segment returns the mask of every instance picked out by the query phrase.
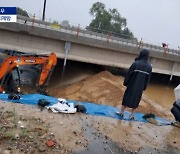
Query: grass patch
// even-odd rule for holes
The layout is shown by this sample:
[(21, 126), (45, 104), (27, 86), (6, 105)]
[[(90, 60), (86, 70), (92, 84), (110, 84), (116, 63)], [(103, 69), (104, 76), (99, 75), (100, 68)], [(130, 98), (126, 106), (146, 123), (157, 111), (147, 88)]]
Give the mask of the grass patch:
[(10, 140), (8, 139), (13, 140), (15, 136), (15, 134), (11, 131), (6, 131), (8, 132), (4, 132), (0, 138), (3, 139), (7, 139)]
[(3, 126), (1, 124), (0, 127), (0, 133), (3, 129)]
[(20, 133), (20, 136), (23, 137), (27, 137), (28, 135), (28, 130), (26, 129), (22, 129)]

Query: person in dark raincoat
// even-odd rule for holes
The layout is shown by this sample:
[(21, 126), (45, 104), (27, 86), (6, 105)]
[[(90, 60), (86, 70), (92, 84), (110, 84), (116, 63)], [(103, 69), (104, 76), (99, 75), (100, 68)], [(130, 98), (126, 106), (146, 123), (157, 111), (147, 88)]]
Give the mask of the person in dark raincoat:
[(132, 113), (131, 111), (130, 119), (134, 119), (134, 114), (135, 110), (138, 106), (142, 96), (143, 91), (147, 88), (147, 85), (150, 78), (152, 72), (152, 68), (148, 61), (149, 53), (149, 51), (145, 49), (142, 49), (139, 55), (135, 60), (135, 61), (130, 67), (126, 76), (123, 84), (127, 87), (125, 91), (122, 103), (121, 112), (119, 113), (123, 118), (125, 108), (127, 107), (132, 108)]
[(176, 120), (176, 121), (180, 122), (180, 100), (178, 100), (173, 104), (173, 108), (171, 110), (172, 114), (173, 114)]

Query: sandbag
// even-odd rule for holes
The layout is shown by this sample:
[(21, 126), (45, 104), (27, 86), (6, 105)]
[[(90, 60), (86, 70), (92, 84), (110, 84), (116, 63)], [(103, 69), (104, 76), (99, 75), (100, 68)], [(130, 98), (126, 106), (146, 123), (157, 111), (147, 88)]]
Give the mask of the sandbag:
[(39, 99), (38, 101), (38, 105), (42, 107), (44, 107), (50, 104), (47, 100), (43, 99)]
[(153, 118), (154, 120), (155, 116), (154, 114), (150, 113), (151, 114), (147, 114), (143, 115), (143, 118), (146, 119)]
[(13, 93), (8, 95), (8, 99), (13, 100), (19, 100), (20, 99), (20, 95), (18, 94)]
[(85, 106), (79, 104), (74, 107), (77, 108), (77, 112), (79, 112), (86, 113), (86, 109)]

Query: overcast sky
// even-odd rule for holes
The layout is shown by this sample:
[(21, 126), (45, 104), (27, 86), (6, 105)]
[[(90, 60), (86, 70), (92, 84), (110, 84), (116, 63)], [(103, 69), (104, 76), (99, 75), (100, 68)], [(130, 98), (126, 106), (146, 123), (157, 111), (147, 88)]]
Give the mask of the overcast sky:
[[(180, 0), (100, 0), (98, 1), (105, 4), (107, 8), (116, 8), (120, 12), (121, 16), (127, 18), (127, 25), (134, 34), (138, 39), (143, 38), (144, 42), (152, 43), (160, 46), (162, 42), (169, 43), (169, 47), (177, 49), (178, 46), (180, 46)], [(59, 21), (68, 20), (70, 24), (77, 25), (79, 24), (84, 27), (88, 25), (93, 18), (89, 15), (89, 10), (94, 2), (97, 2), (98, 0), (47, 0), (46, 15), (46, 20), (50, 19)], [(13, 6), (20, 7), (26, 10), (30, 13), (34, 14), (35, 12), (36, 16), (42, 17), (43, 5), (44, 0), (0, 0), (0, 6)]]

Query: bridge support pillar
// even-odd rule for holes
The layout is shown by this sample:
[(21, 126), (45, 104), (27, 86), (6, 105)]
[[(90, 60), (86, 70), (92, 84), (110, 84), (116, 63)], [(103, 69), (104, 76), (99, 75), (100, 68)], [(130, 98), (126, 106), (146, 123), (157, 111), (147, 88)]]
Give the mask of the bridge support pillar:
[(152, 66), (153, 68), (153, 66), (156, 62), (156, 58), (152, 58), (151, 62)]
[(67, 61), (68, 54), (71, 48), (71, 42), (65, 42), (64, 53), (65, 51), (64, 61), (62, 75), (62, 80), (64, 75), (66, 65), (66, 61)]
[(170, 81), (172, 81), (173, 75), (176, 68), (177, 64), (175, 61), (173, 64), (172, 73), (171, 71)]
[(65, 53), (64, 62), (64, 66), (66, 66), (66, 62), (68, 54), (71, 48), (71, 42), (65, 42), (65, 46), (64, 49)]

